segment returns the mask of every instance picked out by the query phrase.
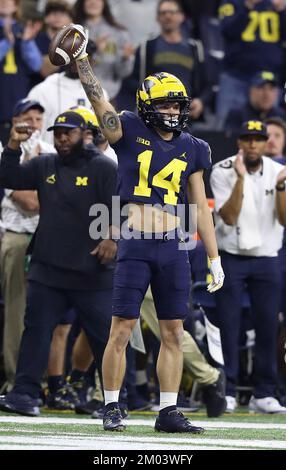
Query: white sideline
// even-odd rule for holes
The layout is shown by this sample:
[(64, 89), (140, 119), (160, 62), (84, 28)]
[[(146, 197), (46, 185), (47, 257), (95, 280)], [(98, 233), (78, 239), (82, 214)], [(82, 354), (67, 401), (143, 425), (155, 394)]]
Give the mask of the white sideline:
[[(0, 418), (0, 423), (4, 423), (43, 424), (62, 424), (69, 425), (67, 424), (78, 425), (97, 425), (102, 423), (101, 419), (81, 418), (44, 417), (45, 415), (39, 417), (9, 416), (2, 416)], [(230, 429), (286, 429), (286, 423), (263, 423), (249, 422), (245, 423), (241, 422), (217, 421), (207, 420), (201, 420), (191, 419), (196, 425), (205, 427), (207, 429), (215, 429), (219, 428)], [(132, 419), (125, 420), (126, 426), (154, 426), (155, 419)]]
[(188, 437), (190, 438), (180, 437), (150, 437), (128, 436), (122, 436), (117, 434), (115, 440), (113, 435), (108, 437), (94, 436), (72, 435), (68, 436), (54, 435), (53, 437), (41, 436), (7, 436), (0, 435), (0, 448), (4, 449), (8, 445), (18, 445), (18, 448), (25, 449), (26, 445), (41, 449), (45, 448), (52, 449), (58, 448), (65, 449), (87, 449), (91, 450), (114, 449), (139, 449), (144, 450), (152, 448), (158, 450), (162, 448), (169, 449), (201, 449), (207, 446), (213, 446), (217, 448), (238, 449), (248, 448), (253, 449), (265, 448), (270, 449), (286, 449), (286, 441), (266, 440), (232, 439), (213, 439), (201, 437), (200, 438)]

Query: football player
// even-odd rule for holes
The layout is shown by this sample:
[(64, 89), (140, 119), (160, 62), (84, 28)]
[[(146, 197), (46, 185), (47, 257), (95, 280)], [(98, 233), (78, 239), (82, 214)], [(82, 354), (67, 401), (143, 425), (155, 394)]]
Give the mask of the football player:
[(188, 119), (190, 100), (181, 81), (169, 73), (157, 73), (146, 78), (137, 92), (137, 102), (138, 116), (130, 112), (124, 112), (118, 116), (112, 104), (105, 99), (100, 82), (94, 75), (90, 66), (87, 53), (83, 51), (76, 59), (79, 77), (98, 119), (102, 132), (116, 152), (118, 159), (118, 189), (122, 204), (128, 204), (128, 227), (133, 230), (133, 237), (126, 236), (126, 229), (118, 244), (118, 252), (113, 291), (113, 317), (109, 340), (104, 354), (103, 375), (105, 401), (104, 430), (120, 431), (125, 429), (118, 404), (118, 397), (125, 371), (125, 349), (140, 313), (140, 306), (150, 283), (160, 325), (161, 346), (157, 364), (157, 372), (160, 385), (160, 411), (155, 424), (156, 431), (200, 433), (205, 429), (192, 425), (188, 419), (176, 409), (177, 396), (181, 379), (183, 359), (182, 347), (183, 321), (188, 313), (188, 305), (190, 285), (190, 270), (187, 251), (181, 249), (180, 220), (176, 206), (184, 204), (186, 191), (191, 203), (197, 205), (197, 219), (198, 231), (205, 245), (209, 257), (212, 277), (208, 290), (212, 292), (223, 286), (224, 275), (219, 258), (212, 219), (205, 194), (202, 172), (211, 165), (209, 144), (183, 131)]

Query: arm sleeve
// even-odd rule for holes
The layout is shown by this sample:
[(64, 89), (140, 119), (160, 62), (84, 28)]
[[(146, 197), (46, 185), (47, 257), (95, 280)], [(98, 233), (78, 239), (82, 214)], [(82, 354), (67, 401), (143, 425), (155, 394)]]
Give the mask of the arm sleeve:
[(240, 0), (223, 0), (219, 8), (219, 17), (221, 21), (221, 29), (222, 33), (226, 38), (233, 39), (240, 39), (240, 36), (245, 29), (248, 23), (248, 17), (249, 9), (244, 5), (244, 1)]
[(22, 57), (24, 61), (31, 71), (36, 72), (40, 71), (41, 67), (42, 67), (43, 59), (42, 55), (39, 49), (34, 40), (25, 40), (27, 41), (22, 40), (20, 45), (21, 49)]
[(217, 214), (222, 207), (229, 198), (232, 192), (232, 189), (228, 183), (227, 180), (226, 170), (217, 165), (213, 170), (210, 177), (210, 184), (212, 191), (214, 195), (215, 203), (215, 209)]
[(6, 146), (2, 154), (0, 166), (0, 186), (4, 188), (20, 190), (34, 190), (38, 189), (38, 168), (39, 158), (35, 158), (21, 165), (20, 164), (21, 150), (18, 151), (12, 150), (7, 147)]

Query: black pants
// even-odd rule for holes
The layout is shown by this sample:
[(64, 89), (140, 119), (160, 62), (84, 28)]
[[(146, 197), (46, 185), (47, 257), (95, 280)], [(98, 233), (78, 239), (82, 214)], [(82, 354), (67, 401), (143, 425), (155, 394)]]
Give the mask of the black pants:
[(216, 304), (218, 315), (218, 325), (221, 331), (222, 347), (224, 356), (227, 381), (226, 391), (227, 395), (235, 396), (236, 390), (236, 383), (239, 366), (239, 337), (243, 294), (246, 283), (250, 298), (253, 322), (256, 334), (255, 343), (255, 354), (254, 367), (255, 371), (254, 384), (254, 397), (261, 398), (275, 395), (277, 380), (277, 346), (278, 314), (280, 305), (281, 279), (278, 257), (261, 257), (239, 256), (221, 252), (222, 265), (225, 273), (225, 282), (223, 287), (216, 292)]
[(81, 325), (86, 334), (100, 370), (104, 351), (109, 335), (111, 320), (111, 306), (112, 293), (111, 289), (90, 291), (58, 289), (46, 286), (37, 282), (31, 281), (28, 286), (26, 311), (25, 316), (25, 329), (22, 337), (17, 368), (15, 385), (13, 391), (22, 394), (27, 394), (34, 398), (38, 398), (41, 388), (41, 381), (47, 366), (52, 336), (55, 328), (66, 311), (73, 308), (78, 316)]

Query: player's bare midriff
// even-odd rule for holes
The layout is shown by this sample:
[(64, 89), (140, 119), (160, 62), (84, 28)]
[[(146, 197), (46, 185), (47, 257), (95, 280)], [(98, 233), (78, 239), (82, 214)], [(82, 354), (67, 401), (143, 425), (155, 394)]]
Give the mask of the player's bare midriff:
[(146, 232), (150, 232), (154, 233), (165, 232), (171, 231), (177, 228), (180, 224), (180, 219), (179, 217), (162, 210), (154, 206), (139, 203), (129, 202), (128, 223), (129, 227), (135, 230)]

